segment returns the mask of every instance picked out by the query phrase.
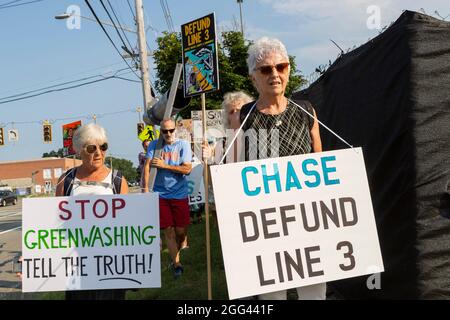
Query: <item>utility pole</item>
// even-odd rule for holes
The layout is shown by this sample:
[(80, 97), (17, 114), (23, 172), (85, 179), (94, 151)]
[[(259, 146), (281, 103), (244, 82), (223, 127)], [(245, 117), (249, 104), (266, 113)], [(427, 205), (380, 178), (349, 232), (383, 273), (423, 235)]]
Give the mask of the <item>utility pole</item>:
[(136, 19), (138, 39), (139, 48), (140, 64), (143, 91), (144, 101), (144, 112), (148, 109), (153, 98), (151, 94), (149, 75), (147, 55), (147, 46), (144, 25), (144, 20), (143, 5), (142, 0), (135, 0)]
[(143, 111), (141, 107), (139, 105), (136, 109), (136, 111), (138, 114), (138, 122), (142, 122), (141, 112)]
[(238, 4), (239, 2), (240, 14), (240, 24), (242, 37), (244, 38), (243, 21), (242, 10), (242, 6), (243, 0), (237, 0)]

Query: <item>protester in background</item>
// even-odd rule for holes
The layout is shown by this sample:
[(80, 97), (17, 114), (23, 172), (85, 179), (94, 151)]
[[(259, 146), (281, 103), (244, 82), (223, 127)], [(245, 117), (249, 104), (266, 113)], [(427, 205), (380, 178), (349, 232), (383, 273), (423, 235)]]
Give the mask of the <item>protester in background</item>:
[[(249, 95), (242, 91), (237, 91), (233, 92), (229, 92), (224, 95), (223, 100), (221, 105), (225, 115), (225, 119), (224, 124), (225, 129), (231, 129), (236, 130), (240, 127), (239, 112), (242, 106), (252, 101), (254, 99)], [(215, 156), (216, 144), (204, 144), (202, 147), (203, 154), (203, 158), (208, 159), (208, 163), (211, 164), (215, 163), (220, 158)], [(226, 144), (224, 139), (222, 142), (224, 144), (217, 150), (225, 151)], [(234, 160), (236, 161), (237, 150), (235, 149), (231, 152), (234, 152)], [(219, 155), (221, 158), (222, 154)]]
[(151, 141), (152, 140), (145, 140), (142, 142), (142, 146), (144, 151), (139, 153), (138, 158), (139, 163), (138, 170), (140, 178), (140, 186), (142, 190), (144, 188), (143, 177), (143, 170), (145, 163), (147, 150), (148, 146)]
[[(80, 127), (76, 130), (73, 139), (73, 145), (76, 152), (82, 161), (81, 166), (70, 169), (60, 177), (56, 190), (56, 196), (98, 195), (123, 194), (128, 194), (128, 185), (126, 180), (121, 173), (115, 170), (113, 171), (105, 166), (106, 151), (108, 150), (108, 141), (105, 129), (96, 124), (91, 123)], [(109, 289), (107, 290), (90, 290), (66, 291), (66, 300), (124, 300), (126, 289)]]
[(221, 105), (226, 115), (225, 128), (228, 129), (238, 129), (240, 125), (239, 116), (239, 112), (243, 105), (247, 104), (254, 99), (246, 93), (242, 91), (236, 91), (234, 92), (229, 92), (224, 95), (223, 100)]
[[(225, 129), (231, 129), (236, 130), (240, 127), (239, 118), (239, 111), (244, 104), (251, 102), (253, 98), (243, 91), (237, 91), (233, 92), (229, 92), (225, 94), (221, 105), (225, 115), (224, 124)], [(221, 153), (225, 151), (226, 147), (226, 140), (224, 139), (219, 141), (215, 144), (206, 143), (202, 145), (203, 159), (207, 159), (208, 164), (217, 164), (218, 160), (223, 156), (221, 154), (215, 155), (216, 150), (220, 150)], [(208, 195), (210, 207), (213, 213), (213, 217), (216, 217), (215, 210), (214, 192), (211, 183), (208, 183), (209, 194)], [(237, 149), (235, 145), (231, 151), (235, 162), (237, 158)], [(223, 143), (218, 149), (217, 143)], [(215, 218), (215, 223), (217, 223)]]
[[(256, 101), (244, 105), (239, 112), (240, 124), (244, 122), (243, 131), (253, 129), (252, 133), (257, 134), (258, 148), (246, 142), (245, 147), (246, 160), (269, 158), (303, 154), (314, 152), (321, 152), (322, 148), (318, 123), (315, 111), (307, 101), (304, 105), (315, 118), (311, 119), (304, 111), (287, 99), (285, 93), (289, 78), (290, 70), (289, 58), (285, 46), (277, 39), (263, 37), (249, 47), (247, 62), (252, 82), (259, 95)], [(326, 283), (297, 288), (298, 298), (302, 300), (321, 300), (326, 298)], [(278, 300), (287, 300), (287, 291), (283, 290), (260, 295), (258, 299), (265, 300), (271, 299)], [(268, 147), (274, 142), (270, 140), (278, 138), (279, 152), (274, 152)], [(259, 135), (260, 130), (265, 130), (264, 137)], [(262, 139), (266, 136), (267, 140)]]
[(163, 231), (169, 253), (172, 261), (171, 264), (175, 278), (179, 277), (183, 274), (184, 268), (180, 261), (180, 250), (185, 240), (190, 219), (188, 199), (188, 186), (186, 176), (192, 171), (192, 153), (189, 141), (175, 139), (175, 122), (171, 119), (164, 119), (161, 123), (161, 132), (164, 141), (160, 158), (155, 158), (154, 154), (157, 142), (156, 140), (152, 141), (148, 146), (147, 157), (144, 167), (144, 192), (149, 192), (149, 177), (150, 167), (152, 166), (158, 169), (153, 189), (154, 192), (159, 192), (160, 218), (160, 227)]

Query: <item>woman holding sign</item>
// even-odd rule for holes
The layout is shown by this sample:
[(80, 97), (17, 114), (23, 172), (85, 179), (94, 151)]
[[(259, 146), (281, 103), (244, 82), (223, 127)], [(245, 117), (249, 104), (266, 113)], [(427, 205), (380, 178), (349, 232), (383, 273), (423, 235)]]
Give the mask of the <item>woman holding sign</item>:
[[(109, 169), (105, 164), (106, 152), (108, 148), (107, 136), (105, 130), (100, 126), (92, 123), (80, 127), (75, 132), (73, 139), (73, 145), (77, 155), (81, 158), (82, 162), (81, 166), (70, 169), (60, 177), (56, 190), (56, 196), (91, 195), (128, 194), (128, 185), (125, 178), (118, 171)], [(66, 291), (66, 300), (125, 300), (125, 289), (112, 289), (110, 290), (90, 290)]]
[[(286, 87), (288, 83), (290, 71), (289, 57), (285, 47), (279, 40), (263, 37), (249, 47), (247, 62), (251, 79), (259, 95), (257, 100), (244, 105), (240, 111), (239, 119), (244, 131), (254, 129), (250, 132), (258, 143), (249, 143), (250, 139), (246, 139), (245, 150), (246, 161), (251, 160), (288, 156), (322, 151), (322, 147), (316, 114), (310, 103), (306, 101), (293, 102), (285, 96)], [(304, 300), (318, 300), (326, 298), (326, 283), (297, 288), (298, 298)], [(260, 295), (258, 297), (262, 300), (270, 299), (283, 300), (287, 299), (287, 292), (284, 290)], [(272, 147), (276, 144), (277, 148)]]

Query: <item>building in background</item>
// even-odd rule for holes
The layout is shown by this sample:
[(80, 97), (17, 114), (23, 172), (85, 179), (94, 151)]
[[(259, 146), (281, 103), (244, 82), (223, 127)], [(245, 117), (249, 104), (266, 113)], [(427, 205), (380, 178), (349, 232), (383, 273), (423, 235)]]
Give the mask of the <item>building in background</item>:
[(52, 157), (33, 160), (17, 161), (0, 162), (0, 185), (17, 191), (15, 192), (20, 195), (31, 194), (36, 194), (51, 193), (55, 190), (59, 177), (67, 170), (75, 166), (81, 165), (81, 160), (66, 158), (58, 158)]

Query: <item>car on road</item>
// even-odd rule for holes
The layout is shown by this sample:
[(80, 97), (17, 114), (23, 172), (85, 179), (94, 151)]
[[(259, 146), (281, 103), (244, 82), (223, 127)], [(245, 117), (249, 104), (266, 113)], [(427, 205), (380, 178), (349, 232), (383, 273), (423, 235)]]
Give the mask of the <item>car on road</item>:
[(13, 192), (6, 190), (0, 190), (0, 206), (1, 206), (5, 207), (7, 204), (11, 204), (16, 205), (17, 203), (17, 197)]

